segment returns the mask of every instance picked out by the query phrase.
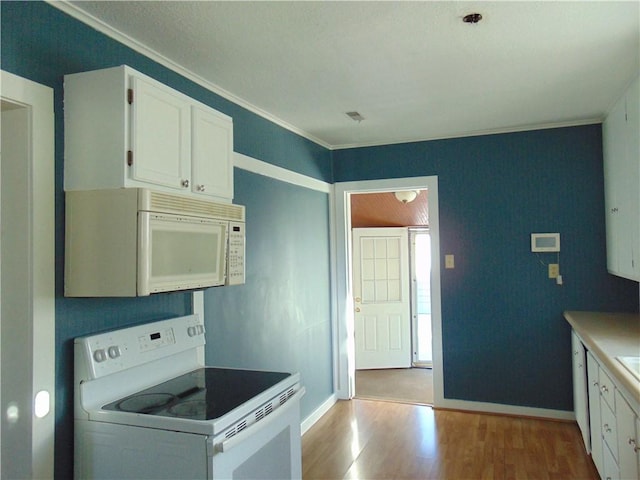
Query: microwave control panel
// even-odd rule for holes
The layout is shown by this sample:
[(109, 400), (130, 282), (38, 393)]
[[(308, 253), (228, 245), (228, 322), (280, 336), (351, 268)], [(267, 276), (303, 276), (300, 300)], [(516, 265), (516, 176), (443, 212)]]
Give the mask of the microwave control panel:
[(229, 222), (227, 268), (226, 285), (237, 285), (245, 283), (245, 223), (239, 222)]

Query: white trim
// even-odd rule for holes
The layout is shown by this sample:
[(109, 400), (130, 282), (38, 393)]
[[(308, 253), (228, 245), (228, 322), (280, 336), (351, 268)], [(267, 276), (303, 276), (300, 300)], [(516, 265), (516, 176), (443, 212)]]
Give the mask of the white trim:
[(305, 131), (300, 129), (239, 97), (217, 85), (205, 79), (126, 34), (118, 30), (66, 0), (44, 0), (49, 4), (74, 18), (156, 62), (226, 99), (277, 125), (282, 127), (330, 150), (331, 145)]
[(336, 395), (332, 394), (327, 400), (320, 405), (317, 409), (304, 419), (304, 420), (301, 424), (301, 434), (304, 435), (324, 414), (328, 412), (331, 408), (338, 400)]
[(234, 152), (234, 166), (241, 169), (306, 188), (328, 194), (332, 192), (331, 184), (292, 171), (239, 153)]
[(53, 478), (54, 468), (55, 400), (55, 302), (54, 293), (55, 277), (54, 250), (55, 242), (54, 181), (54, 114), (52, 89), (4, 71), (0, 71), (1, 99), (28, 108), (29, 136), (29, 157), (25, 165), (14, 165), (25, 179), (26, 187), (14, 200), (28, 205), (30, 216), (25, 220), (29, 244), (25, 246), (28, 259), (26, 284), (30, 334), (30, 344), (26, 345), (32, 360), (31, 398), (33, 399), (38, 391), (45, 390), (49, 393), (49, 412), (40, 419), (31, 413), (28, 421), (31, 429), (31, 444), (25, 454), (31, 457), (31, 478)]
[(575, 421), (575, 415), (573, 411), (565, 411), (539, 408), (480, 402), (475, 402), (471, 401), (444, 399), (440, 403), (435, 409), (457, 410), (484, 413), (507, 415), (567, 421)]
[(353, 193), (373, 191), (393, 191), (397, 189), (428, 189), (429, 207), (429, 225), (432, 243), (432, 319), (434, 406), (438, 407), (444, 402), (441, 307), (439, 218), (438, 207), (438, 176), (404, 178), (336, 183), (334, 196), (335, 240), (335, 295), (336, 313), (333, 328), (336, 333), (334, 347), (334, 367), (338, 373), (335, 377), (337, 396), (342, 399), (352, 398), (354, 394), (354, 378), (355, 374), (351, 277), (350, 244), (351, 244), (349, 194)]
[(581, 120), (528, 125), (484, 130), (468, 132), (460, 132), (455, 134), (420, 138), (399, 140), (391, 142), (386, 141), (355, 144), (348, 144), (336, 145), (330, 146), (331, 150), (339, 150), (355, 148), (382, 146), (411, 143), (418, 143), (451, 139), (504, 134), (550, 129), (581, 126), (599, 124), (604, 121), (604, 117), (598, 117)]
[[(204, 303), (204, 295), (202, 290), (192, 292), (192, 314), (197, 314), (200, 320), (204, 325), (205, 314)], [(205, 347), (201, 345), (198, 349), (198, 360), (201, 365), (205, 365)]]

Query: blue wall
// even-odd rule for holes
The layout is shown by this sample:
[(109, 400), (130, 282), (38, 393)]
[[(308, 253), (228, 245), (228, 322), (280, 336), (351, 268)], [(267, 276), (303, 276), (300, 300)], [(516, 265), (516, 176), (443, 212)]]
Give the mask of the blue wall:
[[(606, 273), (602, 148), (600, 125), (585, 126), (335, 151), (333, 155), (335, 182), (403, 177), (437, 175), (440, 213), (442, 316), (444, 394), (446, 398), (565, 410), (572, 410), (570, 329), (561, 314), (565, 310), (638, 311), (638, 284)], [(559, 286), (547, 278), (547, 268), (540, 263), (556, 263), (556, 254), (535, 254), (530, 251), (531, 232), (559, 232), (561, 236), (560, 266), (565, 285)], [(444, 269), (444, 254), (455, 254), (455, 270)]]
[(216, 365), (277, 370), (290, 370), (292, 360), (303, 379), (307, 392), (303, 400), (303, 411), (309, 414), (333, 392), (332, 375), (330, 305), (330, 260), (327, 246), (329, 239), (328, 194), (309, 190), (243, 171), (236, 171), (236, 183), (243, 190), (236, 200), (247, 207), (247, 242), (246, 285), (205, 291), (205, 310), (213, 328), (208, 333), (206, 351), (208, 363)]
[[(56, 478), (72, 478), (72, 339), (79, 335), (190, 313), (190, 294), (165, 294), (137, 299), (65, 299), (62, 295), (64, 243), (62, 76), (69, 73), (126, 64), (234, 117), (235, 151), (327, 182), (433, 175), (439, 176), (441, 252), (456, 254), (456, 270), (442, 270), (442, 301), (445, 397), (567, 410), (572, 409), (568, 326), (561, 316), (564, 309), (638, 311), (638, 284), (607, 275), (605, 264), (603, 187), (600, 126), (590, 126), (336, 151), (332, 153), (208, 91), (42, 2), (0, 2), (2, 69), (54, 88), (56, 121)], [(309, 391), (302, 410), (307, 415), (331, 393), (328, 210), (327, 195), (236, 169), (236, 202), (248, 205), (248, 265), (246, 285), (205, 291), (208, 336), (207, 357), (210, 362), (239, 366), (301, 371)], [(555, 231), (562, 233), (561, 269), (566, 283), (561, 288), (546, 278), (546, 269), (540, 262), (555, 261), (555, 255), (534, 255), (529, 250), (529, 233)]]
[[(248, 155), (320, 180), (330, 181), (331, 169), (329, 151), (266, 120), (212, 93), (42, 2), (0, 2), (2, 69), (54, 88), (55, 125), (56, 305), (56, 479), (72, 478), (73, 432), (73, 338), (107, 329), (117, 328), (191, 313), (191, 295), (187, 293), (162, 294), (136, 299), (69, 299), (63, 297), (64, 240), (63, 155), (64, 148), (63, 97), (63, 75), (72, 73), (126, 64), (233, 117), (235, 151)], [(300, 359), (300, 344), (308, 332), (313, 339), (325, 335), (315, 351), (323, 363), (330, 357), (329, 332), (328, 267), (327, 196), (284, 187), (261, 177), (250, 180), (237, 169), (236, 202), (249, 202), (249, 219), (254, 222), (253, 205), (269, 202), (270, 188), (277, 194), (276, 203), (282, 204), (286, 195), (311, 207), (313, 218), (317, 216), (318, 222), (306, 221), (300, 237), (293, 236), (286, 216), (274, 216), (256, 231), (249, 223), (250, 262), (290, 265), (305, 262), (318, 275), (305, 294), (317, 298), (318, 304), (308, 319), (309, 302), (305, 303), (302, 313), (303, 331), (283, 328), (275, 308), (281, 295), (285, 304), (290, 305), (289, 283), (291, 271), (265, 270), (261, 275), (270, 276), (271, 311), (255, 312), (248, 318), (234, 317), (239, 324), (261, 320), (266, 324), (274, 322), (270, 330), (265, 327), (262, 340), (292, 345), (290, 349), (279, 353), (277, 365), (281, 370), (303, 370), (312, 395), (306, 396), (302, 415), (307, 415), (331, 394), (331, 366), (312, 369), (306, 367), (306, 359)], [(217, 289), (213, 295), (207, 295), (207, 329), (211, 337), (218, 327), (220, 311), (228, 296), (233, 300), (244, 288), (253, 294), (257, 287), (250, 284), (258, 277), (251, 276), (245, 287)], [(298, 248), (300, 238), (311, 240), (320, 253), (314, 256), (295, 257), (304, 253)], [(254, 250), (255, 243), (278, 244), (278, 250)], [(245, 361), (244, 365), (256, 368), (265, 367), (258, 357)], [(225, 358), (216, 355), (214, 360), (224, 362)], [(253, 196), (254, 191), (260, 191), (261, 198)], [(208, 355), (215, 351), (209, 346)], [(253, 236), (259, 231), (262, 238)]]

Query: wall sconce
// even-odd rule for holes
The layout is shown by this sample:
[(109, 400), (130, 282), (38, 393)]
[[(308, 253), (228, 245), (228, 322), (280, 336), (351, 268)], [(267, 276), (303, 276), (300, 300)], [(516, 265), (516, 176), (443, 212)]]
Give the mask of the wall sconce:
[(409, 203), (413, 201), (417, 198), (419, 191), (413, 190), (405, 190), (407, 191), (402, 191), (394, 192), (395, 197), (400, 201), (403, 203)]

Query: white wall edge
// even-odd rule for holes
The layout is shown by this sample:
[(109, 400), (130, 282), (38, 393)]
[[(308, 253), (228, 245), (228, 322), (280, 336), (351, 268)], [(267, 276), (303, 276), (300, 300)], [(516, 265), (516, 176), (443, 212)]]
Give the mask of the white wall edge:
[(54, 181), (55, 135), (54, 95), (52, 88), (0, 69), (0, 95), (2, 99), (29, 108), (30, 157), (25, 167), (28, 183), (28, 191), (24, 192), (24, 199), (31, 203), (31, 218), (27, 220), (31, 242), (29, 254), (31, 265), (24, 267), (29, 269), (29, 308), (32, 323), (30, 327), (30, 345), (24, 345), (30, 351), (32, 359), (32, 395), (43, 389), (50, 393), (49, 410), (41, 419), (30, 413), (31, 444), (25, 453), (30, 455), (32, 478), (52, 478), (54, 473), (55, 415), (56, 396), (55, 381), (55, 240)]
[(301, 423), (301, 435), (303, 435), (338, 401), (336, 394), (332, 394), (327, 400), (320, 405), (317, 409), (304, 419)]
[(575, 421), (575, 415), (573, 411), (567, 411), (530, 407), (469, 401), (462, 400), (442, 399), (434, 409), (441, 409), (467, 411), (481, 413), (537, 418), (565, 421)]
[(329, 183), (274, 165), (268, 163), (240, 153), (234, 152), (234, 166), (241, 169), (306, 188), (329, 194), (332, 190), (332, 185)]

